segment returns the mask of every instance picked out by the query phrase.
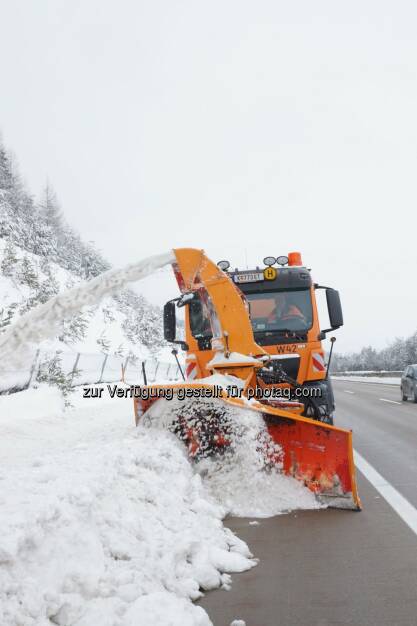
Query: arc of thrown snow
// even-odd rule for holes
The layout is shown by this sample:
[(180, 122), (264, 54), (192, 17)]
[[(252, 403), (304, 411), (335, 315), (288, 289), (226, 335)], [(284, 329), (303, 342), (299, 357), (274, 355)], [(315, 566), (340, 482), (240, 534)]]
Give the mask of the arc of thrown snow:
[(152, 256), (119, 269), (113, 269), (103, 273), (92, 280), (79, 285), (55, 296), (43, 304), (39, 305), (18, 319), (0, 338), (0, 364), (4, 364), (9, 360), (16, 360), (19, 354), (28, 344), (38, 342), (55, 336), (59, 322), (65, 317), (69, 317), (81, 311), (84, 306), (98, 304), (102, 298), (118, 291), (130, 283), (142, 279), (175, 260), (175, 256), (172, 251), (168, 253)]

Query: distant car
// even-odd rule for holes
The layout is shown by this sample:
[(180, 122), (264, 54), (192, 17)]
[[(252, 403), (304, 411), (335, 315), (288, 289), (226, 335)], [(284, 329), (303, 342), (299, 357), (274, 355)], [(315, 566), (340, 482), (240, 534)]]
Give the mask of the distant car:
[(403, 373), (401, 379), (401, 390), (402, 400), (406, 401), (411, 398), (415, 402), (417, 403), (417, 364), (407, 366)]

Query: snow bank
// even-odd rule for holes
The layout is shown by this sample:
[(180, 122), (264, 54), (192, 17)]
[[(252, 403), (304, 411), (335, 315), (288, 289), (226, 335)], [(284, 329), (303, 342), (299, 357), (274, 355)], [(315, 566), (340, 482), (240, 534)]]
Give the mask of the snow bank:
[(282, 474), (280, 466), (266, 467), (265, 450), (277, 457), (281, 451), (279, 446), (273, 443), (267, 432), (264, 421), (260, 414), (254, 411), (239, 409), (232, 415), (238, 426), (233, 430), (236, 434), (233, 447), (233, 454), (226, 454), (220, 459), (207, 458), (196, 464), (197, 471), (202, 475), (204, 484), (211, 496), (232, 515), (243, 517), (269, 517), (297, 509), (317, 509), (323, 507), (310, 490), (294, 478)]
[(8, 391), (15, 391), (25, 388), (28, 384), (30, 380), (31, 370), (31, 363), (29, 360), (29, 366), (14, 370), (9, 370), (5, 371), (4, 369), (1, 370), (0, 381), (0, 393)]
[[(0, 396), (0, 429), (6, 425), (17, 427), (22, 420), (31, 420), (48, 417), (56, 418), (63, 415), (64, 403), (63, 396), (58, 388), (45, 385), (39, 385), (38, 389), (29, 389), (15, 394)], [(0, 455), (4, 444), (8, 445), (10, 442), (6, 443), (3, 439), (0, 443)]]
[(255, 564), (246, 545), (221, 524), (225, 509), (209, 497), (200, 476), (192, 471), (181, 444), (169, 432), (134, 427), (130, 400), (88, 399), (75, 398), (75, 409), (64, 413), (56, 392), (43, 389), (24, 392), (0, 398), (0, 527), (0, 624), (7, 626), (50, 626), (51, 622), (64, 626), (209, 626), (211, 622), (204, 610), (190, 602), (201, 596), (201, 591), (231, 584), (228, 573), (246, 570)]
[[(189, 427), (199, 429), (201, 420), (205, 420), (208, 414), (219, 416), (231, 442), (226, 453), (218, 457), (203, 458), (194, 463), (195, 470), (202, 476), (205, 487), (218, 504), (226, 509), (228, 514), (247, 517), (268, 517), (296, 509), (312, 509), (323, 508), (311, 491), (294, 478), (282, 474), (279, 459), (282, 454), (281, 448), (273, 442), (267, 431), (264, 420), (259, 412), (228, 405), (217, 399), (182, 400), (162, 398), (154, 402), (143, 419), (145, 424), (153, 428), (168, 429), (175, 425), (178, 412), (186, 419)], [(234, 377), (218, 375), (204, 379), (200, 382), (214, 381), (224, 388), (234, 383)], [(276, 459), (273, 465), (269, 461), (272, 455)]]
[(323, 508), (311, 491), (294, 478), (282, 474), (275, 470), (267, 472), (249, 465), (250, 456), (243, 447), (234, 458), (228, 459), (226, 463), (215, 462), (208, 460), (203, 463), (201, 469), (204, 483), (210, 494), (226, 509), (229, 514), (239, 517), (248, 517), (265, 518), (301, 509), (316, 509)]

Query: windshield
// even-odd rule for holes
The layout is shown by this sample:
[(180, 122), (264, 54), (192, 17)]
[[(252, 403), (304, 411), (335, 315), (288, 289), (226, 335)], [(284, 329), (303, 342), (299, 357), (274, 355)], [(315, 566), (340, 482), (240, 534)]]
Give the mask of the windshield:
[(244, 294), (249, 303), (251, 321), (254, 332), (305, 331), (312, 327), (312, 308), (310, 290), (304, 289), (302, 290), (295, 290), (254, 293)]

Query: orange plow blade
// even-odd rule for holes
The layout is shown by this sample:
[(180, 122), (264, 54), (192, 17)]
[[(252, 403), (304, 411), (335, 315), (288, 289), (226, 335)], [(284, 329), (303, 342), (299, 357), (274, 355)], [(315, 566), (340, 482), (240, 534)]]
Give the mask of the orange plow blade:
[(283, 473), (294, 477), (303, 483), (330, 507), (339, 508), (360, 509), (360, 501), (358, 496), (353, 458), (352, 433), (346, 430), (297, 416), (291, 417), (274, 415), (264, 411), (263, 416), (272, 440), (282, 448)]
[(356, 483), (351, 431), (329, 425), (300, 416), (286, 409), (274, 408), (256, 401), (229, 397), (225, 391), (207, 384), (182, 383), (174, 385), (155, 385), (141, 388), (141, 397), (134, 397), (136, 423), (143, 420), (147, 426), (162, 425), (178, 435), (186, 445), (190, 457), (197, 459), (200, 453), (223, 453), (232, 449), (231, 441), (233, 425), (245, 420), (248, 413), (256, 412), (262, 419), (271, 440), (275, 445), (275, 451), (271, 453), (266, 445), (264, 453), (266, 466), (276, 465), (279, 471), (298, 480), (315, 494), (319, 501), (330, 507), (357, 510), (361, 508)]

